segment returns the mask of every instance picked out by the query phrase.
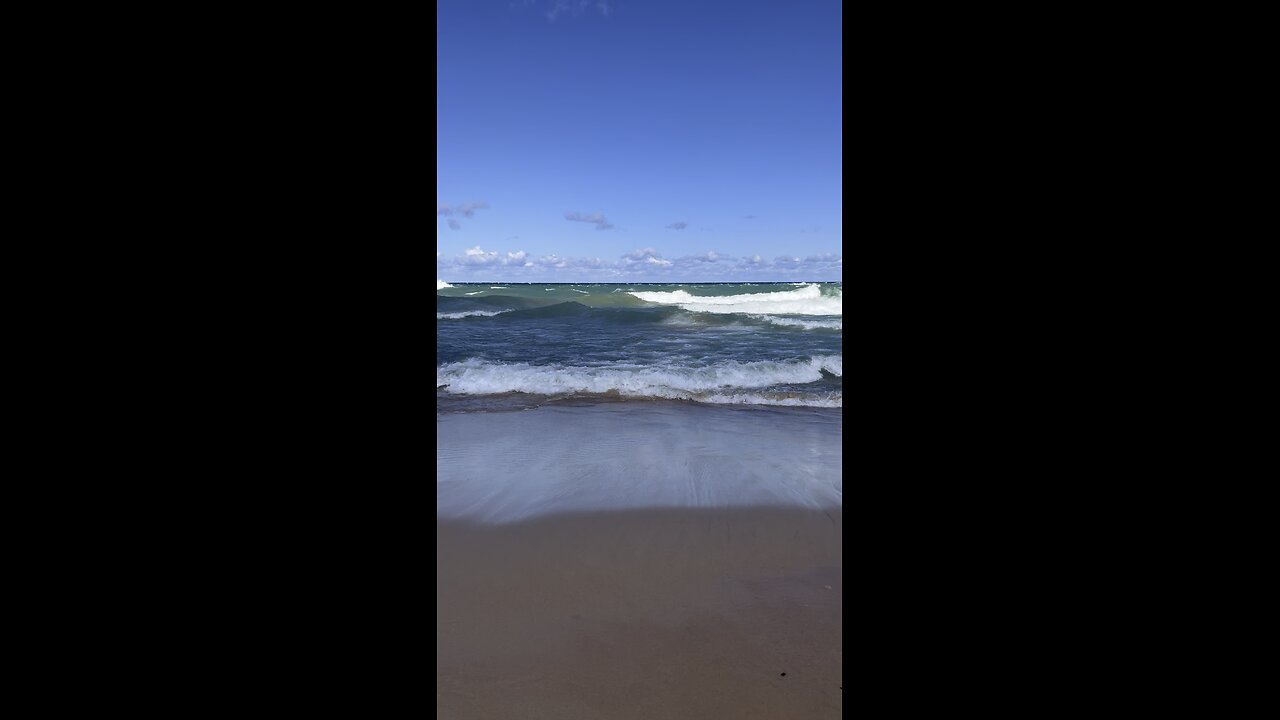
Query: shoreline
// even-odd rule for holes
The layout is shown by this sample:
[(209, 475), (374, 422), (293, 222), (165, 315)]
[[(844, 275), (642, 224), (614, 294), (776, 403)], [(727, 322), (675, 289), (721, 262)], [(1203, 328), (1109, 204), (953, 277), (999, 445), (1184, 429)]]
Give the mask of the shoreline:
[(500, 523), (557, 513), (652, 508), (771, 506), (822, 509), (842, 507), (842, 413), (805, 408), (756, 409), (673, 403), (611, 403), (589, 406), (549, 405), (522, 411), (436, 414), (437, 516)]

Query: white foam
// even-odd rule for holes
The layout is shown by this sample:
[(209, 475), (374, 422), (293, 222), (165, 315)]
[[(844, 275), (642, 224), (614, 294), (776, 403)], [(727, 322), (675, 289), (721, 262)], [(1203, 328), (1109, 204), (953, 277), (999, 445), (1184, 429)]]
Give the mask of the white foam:
[(572, 288), (570, 288), (572, 291), (577, 292), (584, 294), (588, 294), (589, 295), (590, 293), (586, 291), (577, 290)]
[(474, 316), (484, 316), (489, 317), (511, 311), (509, 310), (492, 311), (476, 310), (471, 311), (464, 311), (452, 313), (437, 313), (436, 320), (447, 319), (459, 319)]
[(468, 296), (476, 295), (481, 293), (484, 291), (476, 291), (474, 292), (473, 292), (463, 293)]
[(842, 395), (838, 393), (832, 393), (825, 396), (805, 396), (794, 394), (789, 395), (778, 393), (740, 393), (731, 395), (718, 394), (697, 396), (688, 398), (707, 403), (722, 404), (739, 404), (808, 407), (842, 408)]
[(437, 282), (437, 290), (454, 287), (447, 282), (438, 279)]
[(489, 290), (490, 289), (507, 289), (507, 287), (505, 286), (490, 286)]
[(474, 359), (437, 367), (436, 387), (447, 385), (447, 392), (462, 394), (493, 394), (515, 392), (548, 395), (568, 393), (616, 393), (624, 396), (695, 400), (710, 403), (753, 404), (842, 407), (842, 394), (837, 392), (820, 396), (791, 392), (742, 392), (785, 384), (806, 384), (821, 380), (823, 371), (842, 377), (842, 356), (813, 356), (805, 360), (740, 362), (726, 361), (709, 366), (597, 367), (500, 363)]
[(749, 317), (775, 324), (785, 326), (802, 327), (806, 329), (827, 329), (842, 330), (842, 320), (806, 320), (795, 318), (783, 317), (779, 317), (768, 315), (750, 315)]
[(838, 289), (834, 295), (824, 295), (818, 285), (810, 284), (792, 291), (765, 293), (753, 293), (725, 296), (695, 296), (683, 290), (668, 292), (635, 292), (629, 293), (644, 301), (666, 305), (676, 305), (688, 311), (724, 314), (739, 313), (801, 315), (821, 315), (842, 316), (842, 295)]

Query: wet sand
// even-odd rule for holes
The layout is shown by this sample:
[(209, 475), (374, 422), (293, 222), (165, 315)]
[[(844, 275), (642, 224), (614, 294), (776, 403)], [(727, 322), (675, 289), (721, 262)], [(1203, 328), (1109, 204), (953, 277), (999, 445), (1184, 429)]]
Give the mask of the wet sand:
[(790, 409), (748, 409), (678, 403), (618, 403), (581, 407), (545, 407), (527, 411), (437, 414), (437, 517), (505, 523), (553, 513), (663, 507), (796, 507), (820, 509), (842, 506), (841, 410)]
[[(679, 418), (632, 408), (630, 412), (598, 411), (438, 416), (438, 438), (454, 444), (438, 453), (437, 582), (437, 712), (440, 718), (593, 718), (835, 718), (842, 709), (842, 566), (839, 468), (802, 464), (838, 456), (839, 423), (814, 425), (810, 416), (677, 411)], [(792, 475), (772, 481), (731, 457), (742, 457), (744, 443), (792, 455)], [(538, 512), (515, 512), (509, 456), (484, 443), (515, 430), (524, 453), (520, 501)], [(607, 438), (616, 452), (591, 457), (534, 441), (551, 438), (583, 439), (589, 446)], [(647, 508), (630, 487), (659, 485), (658, 469), (679, 493)], [(669, 451), (647, 455), (655, 441)], [(666, 430), (655, 435), (655, 417)], [(792, 489), (775, 495), (779, 483)], [(728, 467), (732, 472), (696, 470)]]

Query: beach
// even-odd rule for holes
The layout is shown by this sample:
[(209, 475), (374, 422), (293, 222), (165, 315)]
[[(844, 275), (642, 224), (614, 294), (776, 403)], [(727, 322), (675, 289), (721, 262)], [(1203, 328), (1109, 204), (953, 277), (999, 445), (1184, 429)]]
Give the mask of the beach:
[(822, 718), (839, 716), (842, 706), (842, 548), (841, 411), (821, 408), (727, 407), (675, 402), (614, 402), (544, 406), (526, 410), (437, 413), (437, 714), (443, 718)]
[(842, 708), (843, 164), (842, 5), (834, 1), (785, 5), (526, 0), (523, 2), (437, 2), (435, 356), (437, 580), (436, 712), (443, 719), (723, 720), (839, 718)]

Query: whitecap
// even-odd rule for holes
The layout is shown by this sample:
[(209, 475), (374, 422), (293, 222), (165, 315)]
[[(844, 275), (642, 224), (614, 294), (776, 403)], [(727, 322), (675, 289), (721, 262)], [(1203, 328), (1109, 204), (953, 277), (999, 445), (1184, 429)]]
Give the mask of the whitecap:
[(708, 366), (662, 366), (625, 368), (504, 363), (475, 359), (442, 365), (437, 368), (436, 387), (446, 385), (449, 393), (482, 395), (516, 392), (546, 395), (569, 393), (613, 393), (624, 396), (692, 400), (708, 403), (842, 407), (842, 395), (839, 391), (820, 394), (768, 391), (763, 389), (778, 385), (799, 385), (821, 381), (823, 372), (842, 378), (842, 355), (827, 355), (787, 361), (724, 361)]
[(511, 311), (509, 310), (492, 311), (476, 310), (471, 311), (465, 311), (450, 313), (437, 313), (436, 320), (449, 319), (458, 319), (475, 316), (482, 316), (489, 317)]
[(842, 319), (828, 320), (807, 320), (795, 318), (766, 315), (749, 315), (748, 317), (759, 320), (782, 326), (801, 327), (807, 329), (823, 329), (842, 330)]
[(811, 284), (794, 290), (768, 293), (752, 293), (724, 296), (697, 296), (682, 290), (667, 292), (631, 292), (633, 296), (648, 302), (665, 305), (676, 305), (688, 311), (723, 314), (740, 313), (751, 313), (765, 315), (821, 315), (842, 316), (842, 296), (838, 291), (833, 295), (824, 294), (819, 286)]

